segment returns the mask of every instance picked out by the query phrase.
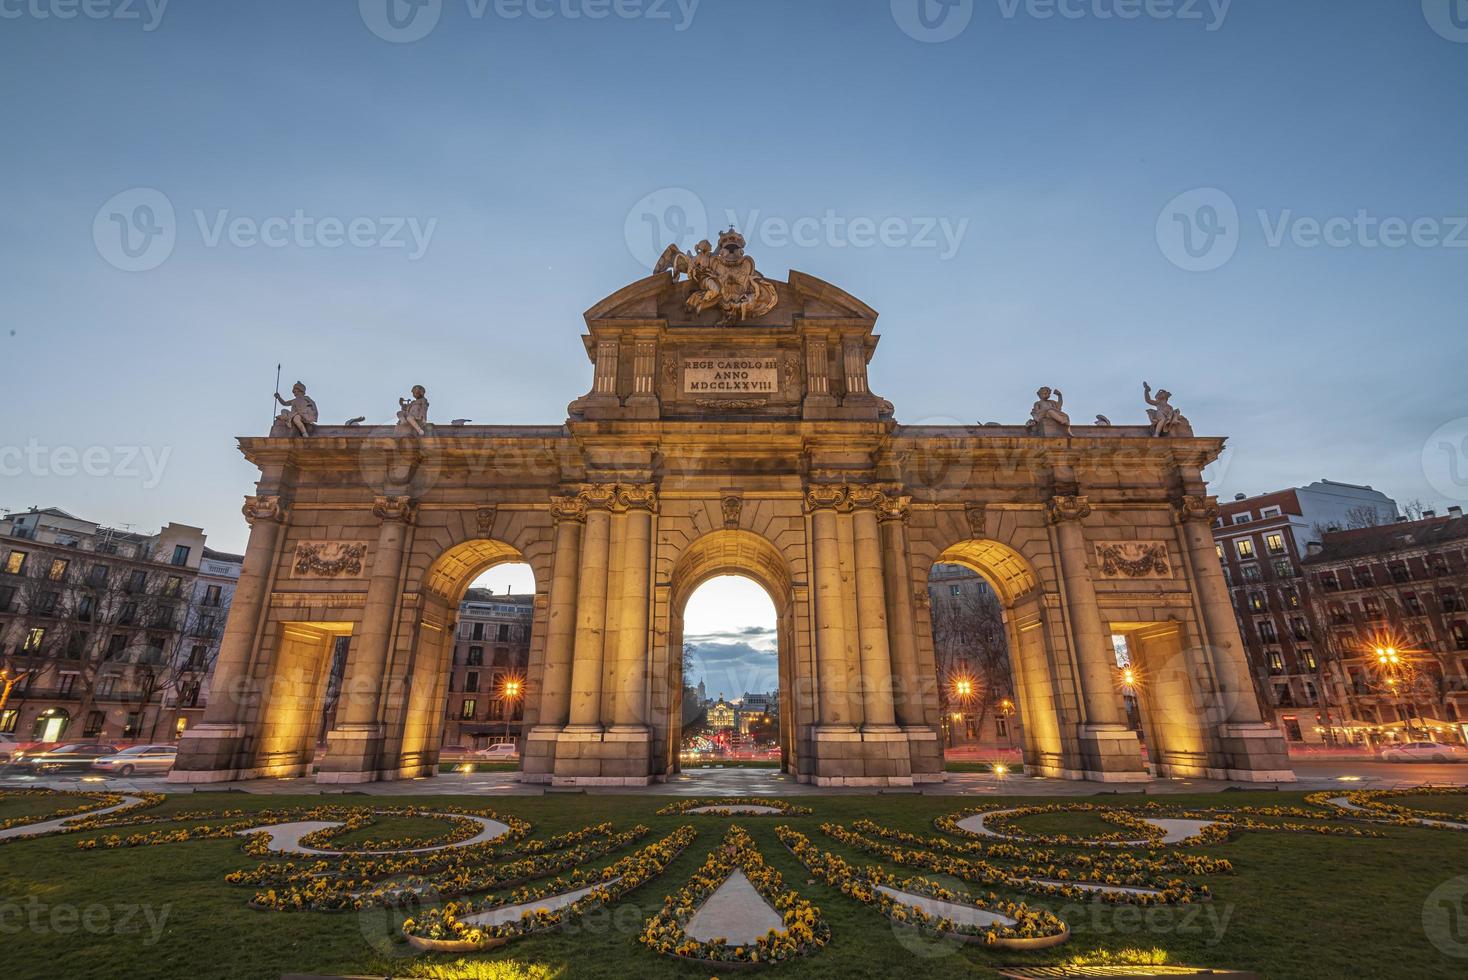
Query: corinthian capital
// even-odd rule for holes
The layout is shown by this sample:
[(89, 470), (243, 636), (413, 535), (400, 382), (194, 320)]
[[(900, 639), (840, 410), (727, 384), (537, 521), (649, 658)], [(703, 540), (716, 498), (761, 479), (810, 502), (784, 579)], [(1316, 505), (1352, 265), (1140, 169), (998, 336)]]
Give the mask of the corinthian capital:
[(843, 485), (816, 485), (808, 488), (806, 496), (806, 505), (808, 510), (834, 509), (847, 510), (850, 506), (850, 493), (849, 488)]
[(881, 491), (862, 487), (854, 487), (849, 490), (850, 505), (854, 509), (875, 509), (880, 510), (884, 508), (888, 500), (887, 495)]
[(1212, 496), (1196, 495), (1184, 495), (1175, 502), (1175, 508), (1180, 521), (1203, 521), (1211, 523), (1216, 519), (1219, 513), (1219, 508), (1217, 498)]
[(630, 510), (640, 510), (655, 511), (657, 506), (657, 495), (655, 487), (648, 485), (619, 485), (616, 490), (617, 504), (622, 508)]
[(1047, 513), (1050, 521), (1057, 524), (1066, 521), (1081, 521), (1090, 515), (1092, 510), (1087, 497), (1083, 495), (1058, 495), (1051, 498), (1047, 503)]
[(897, 496), (893, 497), (885, 497), (880, 509), (879, 518), (882, 522), (895, 521), (907, 522), (909, 518), (912, 498), (908, 496)]
[(411, 497), (403, 495), (401, 496), (378, 496), (374, 498), (372, 512), (374, 516), (385, 523), (398, 523), (411, 524), (414, 520), (416, 505)]
[(246, 496), (242, 511), (247, 523), (252, 525), (257, 521), (271, 521), (284, 523), (287, 517), (287, 510), (280, 496), (276, 495), (268, 496)]

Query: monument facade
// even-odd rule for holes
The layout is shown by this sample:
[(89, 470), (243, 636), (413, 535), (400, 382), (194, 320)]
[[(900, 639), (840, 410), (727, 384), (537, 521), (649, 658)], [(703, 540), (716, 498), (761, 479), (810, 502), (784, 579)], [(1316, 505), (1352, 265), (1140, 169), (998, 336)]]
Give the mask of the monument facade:
[[(473, 580), (498, 562), (528, 562), (538, 582), (525, 699), (522, 779), (564, 785), (641, 785), (678, 771), (683, 605), (712, 576), (747, 575), (771, 594), (778, 616), (782, 768), (800, 780), (825, 785), (900, 786), (943, 779), (938, 687), (925, 584), (935, 563), (962, 564), (984, 576), (1002, 600), (1023, 725), (1025, 770), (1058, 778), (1132, 781), (1158, 775), (1292, 780), (1282, 739), (1261, 717), (1210, 531), (1217, 508), (1201, 477), (1224, 441), (1199, 437), (1160, 391), (1150, 422), (1075, 426), (1047, 387), (1024, 425), (903, 426), (869, 384), (877, 312), (836, 286), (794, 271), (785, 283), (762, 278), (735, 231), (686, 255), (670, 247), (655, 274), (611, 294), (584, 315), (592, 381), (563, 424), (538, 427), (433, 425), (422, 386), (400, 402), (397, 424), (333, 426), (286, 412), (269, 437), (239, 440), (261, 477), (244, 510), (253, 530), (203, 722), (185, 732), (172, 781), (307, 775), (317, 746), (327, 665), (343, 644), (348, 659), (317, 780), (347, 783), (435, 774), (457, 604)], [(1113, 638), (1130, 648), (1148, 751), (1128, 726)]]

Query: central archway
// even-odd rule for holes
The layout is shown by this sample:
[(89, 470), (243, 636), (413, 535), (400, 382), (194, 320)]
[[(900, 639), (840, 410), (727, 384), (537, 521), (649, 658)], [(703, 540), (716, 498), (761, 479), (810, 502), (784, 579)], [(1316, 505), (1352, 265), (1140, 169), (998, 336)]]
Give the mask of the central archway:
[(719, 576), (736, 576), (755, 582), (767, 593), (775, 609), (779, 699), (781, 770), (797, 775), (802, 752), (794, 735), (797, 720), (794, 678), (795, 616), (792, 579), (784, 557), (768, 540), (752, 532), (734, 529), (712, 531), (692, 542), (675, 563), (669, 580), (668, 649), (672, 653), (667, 681), (668, 725), (663, 750), (669, 774), (679, 771), (683, 683), (681, 653), (684, 641), (684, 614), (689, 600), (700, 586)]

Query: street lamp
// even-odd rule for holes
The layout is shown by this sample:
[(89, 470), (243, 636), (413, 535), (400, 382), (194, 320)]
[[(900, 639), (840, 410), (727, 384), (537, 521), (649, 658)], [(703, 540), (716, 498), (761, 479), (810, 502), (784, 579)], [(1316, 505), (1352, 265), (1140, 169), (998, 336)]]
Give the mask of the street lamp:
[(508, 742), (510, 733), (510, 719), (513, 712), (514, 705), (521, 695), (522, 689), (522, 683), (518, 678), (510, 677), (503, 680), (501, 695), (502, 700), (505, 704), (504, 711), (504, 720), (505, 737)]

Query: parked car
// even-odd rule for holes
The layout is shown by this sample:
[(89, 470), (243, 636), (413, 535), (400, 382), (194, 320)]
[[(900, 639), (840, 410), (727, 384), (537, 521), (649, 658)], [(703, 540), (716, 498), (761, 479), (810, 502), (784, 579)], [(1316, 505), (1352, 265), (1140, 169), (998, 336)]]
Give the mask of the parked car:
[(135, 774), (159, 774), (169, 772), (176, 758), (177, 747), (170, 744), (144, 744), (130, 747), (114, 754), (96, 759), (92, 764), (93, 770), (103, 774), (129, 777)]
[(1380, 760), (1388, 762), (1429, 762), (1438, 763), (1463, 761), (1467, 758), (1462, 747), (1427, 741), (1418, 741), (1383, 747), (1380, 751)]
[(518, 749), (516, 744), (512, 742), (506, 742), (495, 744), (475, 752), (474, 756), (479, 759), (486, 760), (506, 760), (518, 758)]
[(62, 772), (84, 772), (90, 770), (94, 761), (102, 757), (116, 754), (117, 748), (113, 744), (88, 742), (67, 743), (39, 752), (25, 752), (16, 765), (39, 774), (48, 774)]
[(0, 763), (4, 763), (9, 762), (12, 756), (19, 750), (20, 744), (13, 734), (9, 733), (0, 733)]

